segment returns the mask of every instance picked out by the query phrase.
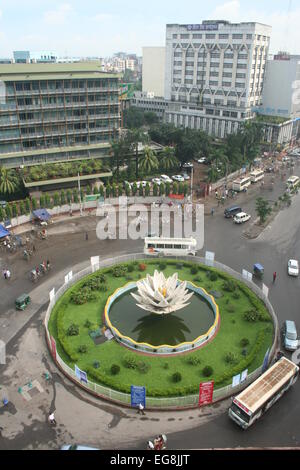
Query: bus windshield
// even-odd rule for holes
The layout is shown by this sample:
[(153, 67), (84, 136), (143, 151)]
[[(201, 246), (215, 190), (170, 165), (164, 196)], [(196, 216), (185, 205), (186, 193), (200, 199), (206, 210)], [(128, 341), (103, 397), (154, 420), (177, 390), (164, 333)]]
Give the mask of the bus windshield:
[(234, 403), (232, 403), (231, 408), (232, 412), (234, 413), (244, 421), (244, 422), (249, 423), (250, 419), (250, 416), (244, 411)]

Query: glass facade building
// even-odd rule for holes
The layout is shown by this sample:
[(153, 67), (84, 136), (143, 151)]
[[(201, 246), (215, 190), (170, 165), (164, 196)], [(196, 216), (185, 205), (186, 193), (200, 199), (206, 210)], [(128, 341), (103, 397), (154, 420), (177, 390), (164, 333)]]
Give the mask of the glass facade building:
[(118, 137), (121, 122), (119, 94), (119, 76), (115, 74), (102, 72), (100, 63), (72, 63), (70, 64), (20, 64), (0, 65), (0, 79), (2, 83), (1, 89), (4, 94), (0, 100), (0, 164), (12, 167), (47, 162), (89, 158), (101, 158), (109, 155), (111, 141)]

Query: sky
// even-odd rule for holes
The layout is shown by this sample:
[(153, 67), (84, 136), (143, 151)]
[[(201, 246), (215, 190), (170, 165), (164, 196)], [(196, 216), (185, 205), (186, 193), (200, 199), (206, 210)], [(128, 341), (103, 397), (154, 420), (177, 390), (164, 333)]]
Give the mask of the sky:
[(225, 19), (233, 22), (248, 21), (257, 21), (272, 26), (270, 53), (274, 53), (280, 50), (287, 50), (292, 53), (300, 53), (300, 0), (189, 0), (47, 0), (0, 0), (0, 57), (12, 57), (13, 50), (51, 51), (60, 56), (88, 56), (107, 57), (119, 51), (142, 55), (142, 46), (165, 46), (165, 25), (169, 23), (198, 24), (207, 19)]

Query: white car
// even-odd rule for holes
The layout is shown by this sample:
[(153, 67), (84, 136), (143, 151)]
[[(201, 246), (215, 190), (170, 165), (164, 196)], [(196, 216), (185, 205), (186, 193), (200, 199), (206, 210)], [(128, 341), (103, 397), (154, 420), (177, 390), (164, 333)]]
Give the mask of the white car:
[(146, 187), (147, 183), (146, 181), (137, 181), (136, 183), (138, 190), (140, 187), (141, 185), (143, 188)]
[(291, 259), (288, 262), (288, 274), (291, 276), (298, 276), (299, 274), (299, 264), (297, 260)]
[(152, 181), (152, 183), (159, 185), (162, 183), (161, 179), (159, 178), (153, 178)]
[(185, 180), (189, 180), (190, 178), (190, 177), (187, 173), (183, 173), (182, 175), (184, 179)]
[(183, 168), (193, 168), (193, 164), (190, 162), (186, 162), (188, 163), (183, 164)]
[(174, 181), (183, 182), (184, 182), (184, 177), (180, 175), (176, 175), (172, 176), (172, 178)]
[(244, 212), (237, 213), (233, 220), (236, 224), (240, 224), (245, 222), (249, 220), (251, 217), (251, 215)]
[(164, 183), (172, 183), (172, 180), (169, 176), (165, 175), (161, 175), (160, 178)]
[(196, 161), (200, 164), (204, 164), (206, 162), (206, 158), (204, 157), (201, 158)]

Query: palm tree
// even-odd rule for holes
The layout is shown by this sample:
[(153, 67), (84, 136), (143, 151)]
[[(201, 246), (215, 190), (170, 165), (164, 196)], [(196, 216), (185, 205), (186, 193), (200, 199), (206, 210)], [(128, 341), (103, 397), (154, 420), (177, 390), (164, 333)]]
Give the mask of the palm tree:
[(9, 170), (3, 167), (0, 167), (0, 193), (4, 194), (10, 194), (14, 192), (16, 190), (17, 186), (17, 177), (12, 174), (11, 170)]
[(159, 164), (158, 160), (154, 152), (149, 146), (145, 146), (143, 151), (143, 155), (141, 159), (140, 160), (140, 167), (145, 173), (149, 173), (153, 170), (158, 168)]
[(130, 147), (130, 151), (135, 153), (136, 167), (136, 179), (138, 179), (139, 159), (138, 143), (145, 143), (149, 141), (149, 136), (144, 132), (140, 129), (134, 129), (132, 130), (128, 130), (126, 137), (126, 139)]
[(175, 155), (175, 149), (172, 147), (168, 147), (168, 146), (163, 149), (163, 150), (160, 155), (160, 160), (162, 168), (167, 171), (173, 168), (178, 165), (178, 160)]

